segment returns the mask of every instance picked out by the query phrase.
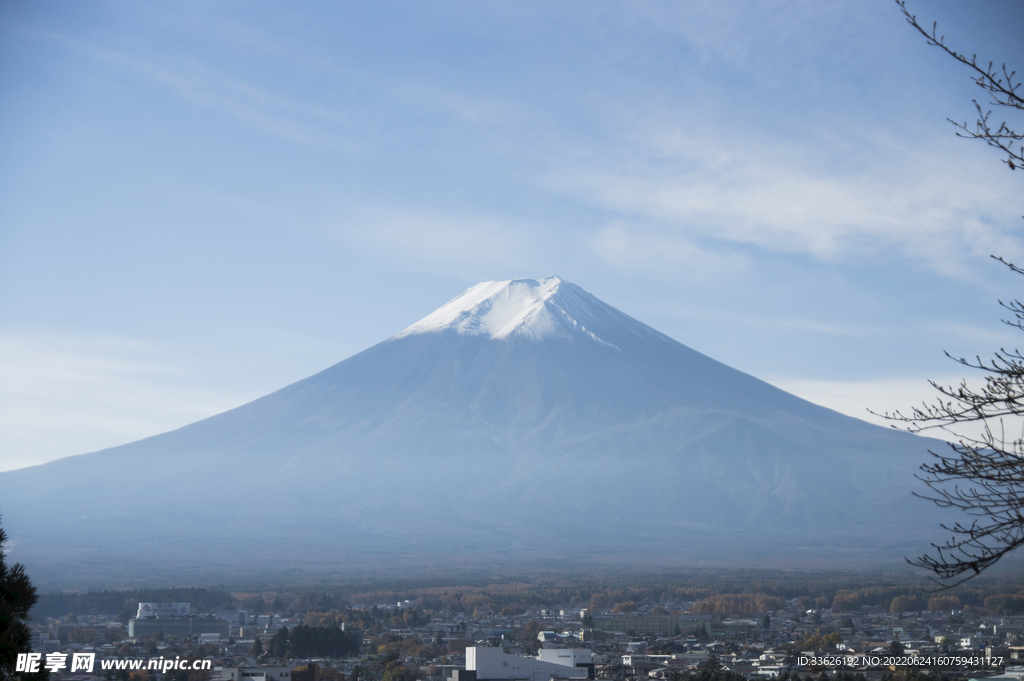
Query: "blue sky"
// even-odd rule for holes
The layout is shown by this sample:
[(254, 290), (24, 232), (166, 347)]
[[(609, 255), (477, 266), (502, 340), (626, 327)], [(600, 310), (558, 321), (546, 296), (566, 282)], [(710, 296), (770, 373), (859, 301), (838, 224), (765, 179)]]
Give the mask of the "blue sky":
[[(813, 400), (855, 415), (909, 405), (930, 395), (925, 379), (960, 380), (943, 351), (973, 355), (1018, 343), (1013, 331), (1000, 325), (997, 300), (1016, 297), (1022, 280), (988, 260), (993, 253), (1024, 263), (1021, 179), (981, 143), (957, 139), (945, 117), (973, 122), (977, 90), (965, 69), (922, 41), (890, 1), (808, 2), (211, 3), (9, 2), (0, 7), (0, 315), (0, 471), (110, 446), (187, 424), (305, 377), (399, 331), (480, 280), (559, 275), (699, 351)], [(910, 8), (963, 51), (1023, 69), (1024, 4), (1012, 2), (911, 2)]]

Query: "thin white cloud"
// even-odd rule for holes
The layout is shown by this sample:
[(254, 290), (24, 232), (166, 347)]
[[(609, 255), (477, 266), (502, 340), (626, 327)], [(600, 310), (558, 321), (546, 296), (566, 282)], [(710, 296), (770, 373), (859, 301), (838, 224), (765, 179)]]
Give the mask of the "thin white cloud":
[(489, 126), (508, 128), (525, 126), (533, 114), (528, 108), (509, 101), (442, 87), (435, 84), (422, 82), (396, 82), (392, 79), (387, 79), (387, 91), (390, 97), (401, 104), (410, 105), (419, 110), (440, 113), (462, 124)]
[(958, 277), (969, 276), (966, 260), (981, 262), (994, 252), (1014, 258), (1024, 252), (1019, 236), (1020, 212), (1007, 200), (1016, 190), (1012, 179), (995, 173), (995, 165), (962, 148), (953, 150), (940, 141), (927, 154), (877, 146), (877, 157), (868, 168), (852, 171), (843, 167), (843, 158), (824, 163), (808, 157), (803, 140), (752, 142), (706, 132), (701, 136), (682, 138), (673, 132), (650, 144), (646, 155), (636, 155), (628, 162), (610, 162), (562, 171), (549, 180), (550, 185), (644, 224), (644, 233), (661, 232), (661, 239), (710, 240), (753, 246), (776, 252), (804, 254), (823, 261), (841, 261), (894, 249), (945, 274)]
[(930, 321), (922, 325), (922, 331), (929, 336), (942, 339), (947, 343), (971, 349), (965, 350), (971, 358), (976, 355), (987, 356), (1000, 348), (1024, 347), (1024, 335), (1021, 331), (1000, 323), (993, 316), (991, 325), (984, 326), (943, 321)]
[(271, 135), (299, 144), (350, 152), (357, 148), (350, 138), (337, 129), (350, 122), (343, 112), (321, 105), (290, 98), (229, 77), (224, 74), (197, 63), (193, 63), (184, 68), (172, 69), (136, 57), (93, 47), (94, 55), (112, 63), (143, 73), (170, 90), (183, 99), (198, 106), (217, 110), (232, 117), (241, 123)]
[(723, 249), (715, 250), (704, 248), (679, 235), (661, 232), (638, 225), (616, 223), (602, 228), (592, 235), (589, 242), (591, 250), (603, 260), (619, 270), (670, 280), (687, 280), (714, 281), (732, 277), (750, 265), (749, 258), (744, 255)]
[[(37, 36), (102, 62), (113, 68), (136, 73), (169, 90), (183, 100), (198, 107), (219, 111), (246, 126), (296, 144), (351, 153), (365, 150), (367, 132), (381, 123), (377, 118), (383, 111), (385, 120), (394, 104), (421, 112), (440, 114), (456, 123), (500, 127), (522, 127), (530, 116), (528, 110), (505, 100), (428, 83), (378, 74), (368, 74), (334, 62), (317, 64), (323, 75), (325, 89), (335, 94), (312, 101), (283, 94), (280, 88), (272, 89), (236, 77), (192, 58), (183, 63), (168, 64), (81, 40), (54, 34), (31, 32)], [(325, 103), (338, 100), (344, 103)]]
[(515, 267), (536, 258), (537, 253), (537, 234), (543, 231), (542, 226), (509, 218), (496, 217), (492, 215), (454, 212), (449, 213), (365, 207), (338, 210), (345, 215), (324, 228), (352, 247), (421, 269), (425, 267), (452, 268), (466, 268), (475, 271), (485, 268), (500, 268)]
[[(910, 414), (913, 408), (926, 404), (935, 404), (939, 395), (928, 383), (928, 378), (884, 378), (850, 381), (822, 380), (777, 376), (766, 380), (779, 388), (815, 403), (856, 418), (885, 427), (900, 426), (898, 422), (884, 418), (884, 414)], [(953, 442), (958, 439), (953, 433), (939, 429), (928, 429), (924, 435)], [(978, 424), (965, 424), (956, 431), (962, 435), (978, 437), (984, 428)], [(958, 385), (965, 377), (951, 374), (933, 379), (942, 385)], [(1022, 420), (1014, 424), (1007, 423), (1008, 428), (1019, 430)], [(980, 385), (980, 382), (969, 382), (969, 385)]]
[(349, 152), (360, 147), (346, 128), (353, 121), (345, 110), (320, 103), (298, 99), (259, 86), (210, 67), (194, 59), (171, 66), (122, 51), (115, 50), (83, 40), (41, 31), (25, 30), (25, 33), (104, 63), (109, 67), (134, 73), (168, 89), (183, 100), (199, 107), (220, 111), (242, 124), (273, 136), (301, 145)]
[(0, 450), (5, 454), (0, 461), (0, 470), (9, 470), (58, 458), (114, 446), (169, 430), (238, 405), (243, 400), (238, 397), (193, 387), (178, 381), (178, 372), (160, 349), (122, 337), (86, 337), (64, 338), (34, 334), (6, 334), (0, 338)]

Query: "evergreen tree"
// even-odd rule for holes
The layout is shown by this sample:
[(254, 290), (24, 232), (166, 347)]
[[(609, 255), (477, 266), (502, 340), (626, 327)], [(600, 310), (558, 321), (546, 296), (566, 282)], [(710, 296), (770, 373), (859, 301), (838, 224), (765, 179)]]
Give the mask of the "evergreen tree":
[(263, 648), (262, 643), (258, 636), (257, 636), (254, 641), (252, 648), (252, 656), (257, 657), (263, 654)]
[(288, 629), (282, 626), (277, 632), (271, 640), (269, 644), (269, 651), (272, 656), (278, 658), (284, 658), (288, 651), (289, 636)]
[(6, 533), (0, 526), (0, 680), (5, 681), (15, 677), (15, 668), (18, 654), (30, 652), (30, 632), (26, 622), (29, 611), (36, 602), (38, 597), (37, 592), (20, 563), (8, 566), (6, 562), (3, 546), (7, 539)]

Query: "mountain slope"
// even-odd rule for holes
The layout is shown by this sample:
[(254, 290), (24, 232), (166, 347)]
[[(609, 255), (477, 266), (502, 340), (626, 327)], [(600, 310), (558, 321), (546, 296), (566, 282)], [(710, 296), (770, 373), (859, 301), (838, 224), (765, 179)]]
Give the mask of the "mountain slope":
[(0, 474), (0, 508), (19, 560), (61, 565), (61, 551), (91, 552), (96, 566), (149, 560), (172, 566), (188, 540), (214, 540), (223, 556), (189, 555), (191, 564), (287, 565), (296, 550), (309, 557), (355, 565), (399, 556), (411, 566), (422, 560), (492, 561), (634, 555), (651, 561), (689, 559), (760, 561), (824, 544), (871, 547), (888, 555), (917, 551), (921, 536), (935, 527), (935, 510), (910, 495), (928, 441), (861, 422), (804, 401), (692, 350), (598, 300), (573, 284), (552, 278), (481, 283), (396, 335), (324, 371), (236, 409), (174, 431), (111, 449)]

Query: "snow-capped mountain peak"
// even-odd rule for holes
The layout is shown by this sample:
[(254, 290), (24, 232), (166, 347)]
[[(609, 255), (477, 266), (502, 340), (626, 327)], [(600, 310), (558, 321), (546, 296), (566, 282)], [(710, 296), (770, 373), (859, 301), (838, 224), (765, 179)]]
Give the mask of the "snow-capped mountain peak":
[(474, 286), (425, 317), (397, 334), (395, 338), (418, 334), (440, 332), (451, 329), (465, 335), (482, 335), (494, 339), (502, 339), (514, 336), (545, 338), (573, 333), (582, 333), (599, 342), (607, 343), (586, 326), (586, 322), (597, 317), (612, 314), (622, 315), (576, 286), (556, 276), (549, 276), (539, 280), (523, 279), (484, 282)]

